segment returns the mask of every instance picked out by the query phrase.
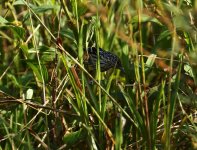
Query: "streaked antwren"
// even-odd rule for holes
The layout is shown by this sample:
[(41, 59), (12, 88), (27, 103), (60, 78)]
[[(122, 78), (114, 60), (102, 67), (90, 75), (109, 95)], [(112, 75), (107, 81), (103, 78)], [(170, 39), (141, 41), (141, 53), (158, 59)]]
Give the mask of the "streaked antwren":
[[(124, 73), (125, 72), (123, 67), (122, 66), (120, 59), (114, 54), (110, 52), (108, 52), (104, 50), (101, 48), (99, 48), (100, 64), (100, 68), (101, 72), (103, 72), (109, 70), (110, 68), (114, 68), (119, 69)], [(87, 50), (87, 56), (85, 56), (84, 60), (84, 64), (87, 70), (91, 73), (93, 72), (94, 74), (96, 71), (96, 66), (98, 57), (97, 56), (97, 48), (95, 47), (89, 47)]]

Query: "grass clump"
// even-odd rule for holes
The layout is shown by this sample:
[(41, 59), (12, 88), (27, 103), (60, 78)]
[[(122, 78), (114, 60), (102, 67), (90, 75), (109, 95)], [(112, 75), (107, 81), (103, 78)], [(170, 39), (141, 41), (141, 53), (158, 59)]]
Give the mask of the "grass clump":
[[(17, 0), (13, 1), (4, 1), (0, 2), (0, 53), (0, 149), (7, 149), (137, 149), (197, 149), (196, 110), (197, 88), (196, 56), (196, 24), (195, 20), (196, 2), (192, 1), (134, 1), (104, 1), (89, 1), (85, 0), (81, 1), (72, 0), (66, 1)], [(97, 59), (95, 75), (89, 73), (84, 66), (84, 57), (87, 48), (95, 46), (99, 57), (99, 47), (118, 56), (126, 73), (113, 68), (105, 72), (101, 72), (101, 60)]]

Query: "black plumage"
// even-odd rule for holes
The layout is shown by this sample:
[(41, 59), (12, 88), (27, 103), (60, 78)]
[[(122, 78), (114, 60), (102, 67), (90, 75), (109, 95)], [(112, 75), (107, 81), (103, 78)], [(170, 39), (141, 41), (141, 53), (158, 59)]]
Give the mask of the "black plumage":
[[(120, 59), (114, 54), (110, 52), (108, 52), (104, 50), (101, 48), (99, 48), (100, 64), (101, 73), (102, 72), (109, 70), (110, 68), (114, 68), (119, 69), (123, 72), (124, 72), (124, 68), (122, 67)], [(96, 72), (97, 56), (97, 48), (93, 47), (89, 47), (87, 50), (87, 55), (85, 59), (84, 60), (84, 64), (86, 68), (89, 72)]]

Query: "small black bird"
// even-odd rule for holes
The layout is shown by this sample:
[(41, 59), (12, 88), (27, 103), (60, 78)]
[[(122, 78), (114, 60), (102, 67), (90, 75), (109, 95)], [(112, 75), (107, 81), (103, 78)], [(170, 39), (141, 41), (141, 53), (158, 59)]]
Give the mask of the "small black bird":
[[(119, 69), (123, 72), (125, 72), (123, 67), (122, 67), (120, 59), (115, 55), (113, 53), (109, 52), (106, 51), (101, 48), (99, 48), (100, 62), (100, 66), (101, 72), (103, 72), (109, 70), (110, 68), (114, 68)], [(85, 59), (84, 57), (84, 64), (86, 68), (89, 72), (96, 72), (97, 55), (97, 48), (93, 47), (89, 47), (87, 50), (87, 55)]]

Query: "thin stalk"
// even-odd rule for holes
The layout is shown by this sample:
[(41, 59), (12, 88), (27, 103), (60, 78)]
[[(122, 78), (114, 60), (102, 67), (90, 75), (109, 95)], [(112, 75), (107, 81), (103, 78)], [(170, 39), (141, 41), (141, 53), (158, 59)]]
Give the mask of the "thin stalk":
[[(141, 98), (140, 98), (142, 102), (140, 103), (145, 107), (143, 107), (144, 109), (142, 111), (146, 121), (145, 121), (147, 136), (147, 140), (146, 138), (148, 145), (148, 149), (152, 149), (151, 139), (150, 128), (149, 115), (148, 104), (148, 100), (146, 92), (147, 91), (146, 88), (145, 70), (144, 61), (143, 57), (141, 57), (142, 74), (142, 80), (143, 86), (144, 90), (143, 88), (144, 94), (142, 98), (142, 93), (140, 91), (140, 96)], [(141, 22), (141, 10), (139, 7), (138, 12), (138, 17), (139, 25), (140, 41), (140, 54), (143, 55), (142, 40)]]

